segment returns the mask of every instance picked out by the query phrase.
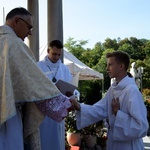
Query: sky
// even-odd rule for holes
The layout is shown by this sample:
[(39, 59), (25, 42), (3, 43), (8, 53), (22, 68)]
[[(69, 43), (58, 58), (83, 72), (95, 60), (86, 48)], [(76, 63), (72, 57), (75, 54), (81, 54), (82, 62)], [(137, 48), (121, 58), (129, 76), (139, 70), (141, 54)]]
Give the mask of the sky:
[[(140, 39), (144, 38), (150, 40), (150, 0), (62, 0), (63, 6), (63, 33), (64, 37), (63, 38), (65, 43), (69, 37), (74, 38), (75, 41), (82, 40), (87, 40), (88, 42), (86, 45), (87, 48), (93, 48), (96, 43), (99, 42), (103, 43), (106, 38), (117, 39), (119, 36), (121, 39), (133, 37)], [(47, 16), (46, 18), (47, 12), (47, 0), (39, 0), (39, 14), (40, 46), (41, 50), (47, 43)], [(27, 0), (0, 0), (0, 24), (2, 26), (4, 17), (11, 9), (21, 6), (27, 8)]]

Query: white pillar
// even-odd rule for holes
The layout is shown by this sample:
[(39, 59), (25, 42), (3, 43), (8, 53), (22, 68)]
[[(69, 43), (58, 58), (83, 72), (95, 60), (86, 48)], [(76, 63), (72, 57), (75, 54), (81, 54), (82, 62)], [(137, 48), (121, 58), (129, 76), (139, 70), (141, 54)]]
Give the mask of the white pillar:
[[(47, 4), (48, 8), (47, 6), (48, 13), (48, 17), (47, 21), (48, 25), (47, 24), (48, 28), (48, 45), (49, 43), (49, 42), (56, 39), (61, 41), (63, 44), (63, 20), (62, 15), (63, 17), (62, 12), (63, 14), (62, 9), (62, 0), (49, 0), (47, 1), (48, 5)], [(61, 58), (63, 62), (63, 54)]]
[(32, 34), (33, 35), (29, 36), (29, 46), (30, 48), (33, 52), (37, 61), (39, 60), (39, 5), (38, 0), (28, 0), (28, 6), (27, 4), (29, 12), (33, 15), (34, 19), (33, 29)]

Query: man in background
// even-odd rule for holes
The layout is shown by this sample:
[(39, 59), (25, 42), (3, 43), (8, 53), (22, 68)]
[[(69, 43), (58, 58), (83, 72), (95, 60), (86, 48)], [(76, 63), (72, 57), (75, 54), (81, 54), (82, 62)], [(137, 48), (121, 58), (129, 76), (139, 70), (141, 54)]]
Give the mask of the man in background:
[[(60, 79), (67, 82), (71, 82), (72, 78), (71, 74), (67, 66), (66, 66), (61, 62), (60, 58), (63, 51), (63, 44), (58, 40), (54, 40), (49, 43), (49, 46), (47, 50), (47, 55), (43, 60), (38, 62), (38, 65), (41, 69), (54, 84)], [(41, 142), (42, 150), (47, 150), (51, 149), (56, 150), (65, 150), (65, 121), (57, 122), (53, 120), (48, 117), (45, 117), (41, 125), (40, 126)]]

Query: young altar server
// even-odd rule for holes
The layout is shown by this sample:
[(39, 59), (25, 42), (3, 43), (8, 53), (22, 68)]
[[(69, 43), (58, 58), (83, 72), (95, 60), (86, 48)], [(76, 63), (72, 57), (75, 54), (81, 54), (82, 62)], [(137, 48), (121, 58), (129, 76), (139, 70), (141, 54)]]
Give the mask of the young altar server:
[(118, 51), (114, 51), (116, 52), (106, 53), (107, 65), (107, 72), (110, 78), (115, 78), (115, 80), (110, 87), (107, 92), (104, 98), (103, 98), (93, 105), (92, 106), (83, 104), (79, 104), (76, 100), (72, 100), (72, 103), (77, 111), (77, 125), (78, 129), (80, 129), (95, 123), (101, 120), (108, 118), (109, 123), (108, 136), (107, 146), (107, 150), (144, 150), (143, 142), (142, 137), (146, 136), (148, 128), (147, 112), (142, 95), (135, 83), (135, 79), (127, 75), (127, 71), (130, 63), (129, 55), (124, 52)]

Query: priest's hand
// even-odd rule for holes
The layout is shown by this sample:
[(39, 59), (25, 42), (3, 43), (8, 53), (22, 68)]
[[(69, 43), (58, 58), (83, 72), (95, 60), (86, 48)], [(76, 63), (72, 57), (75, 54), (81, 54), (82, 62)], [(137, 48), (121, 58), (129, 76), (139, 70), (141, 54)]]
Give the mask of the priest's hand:
[(112, 98), (112, 102), (111, 105), (113, 114), (116, 115), (118, 111), (119, 109), (120, 111), (120, 107), (119, 98), (118, 97), (113, 99)]

